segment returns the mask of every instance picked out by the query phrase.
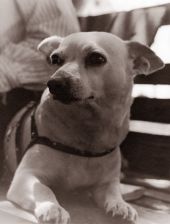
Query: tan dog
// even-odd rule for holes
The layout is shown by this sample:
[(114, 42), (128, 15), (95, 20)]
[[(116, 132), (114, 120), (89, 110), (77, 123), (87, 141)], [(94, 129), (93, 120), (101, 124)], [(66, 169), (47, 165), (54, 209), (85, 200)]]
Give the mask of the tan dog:
[[(33, 133), (37, 131), (36, 135), (32, 134), (33, 141), (28, 150), (25, 154), (17, 170), (7, 195), (9, 200), (34, 213), (40, 223), (49, 223), (64, 224), (69, 223), (70, 218), (68, 213), (59, 203), (49, 186), (53, 185), (65, 188), (71, 190), (80, 187), (90, 186), (93, 197), (97, 204), (113, 215), (118, 215), (128, 220), (135, 222), (137, 215), (136, 211), (127, 203), (123, 200), (119, 189), (121, 160), (120, 156), (119, 145), (125, 137), (128, 131), (129, 117), (131, 102), (131, 94), (134, 76), (141, 73), (148, 74), (157, 70), (164, 66), (162, 61), (147, 47), (135, 42), (126, 42), (108, 33), (91, 32), (89, 33), (78, 33), (70, 35), (65, 38), (60, 38), (56, 36), (48, 38), (41, 42), (39, 46), (39, 50), (48, 56), (55, 71), (48, 83), (49, 88), (44, 93), (34, 115), (34, 128)], [(22, 140), (22, 147), (26, 148), (30, 141), (30, 117), (26, 119), (22, 128), (24, 134)], [(53, 149), (52, 145), (57, 146), (59, 150)]]

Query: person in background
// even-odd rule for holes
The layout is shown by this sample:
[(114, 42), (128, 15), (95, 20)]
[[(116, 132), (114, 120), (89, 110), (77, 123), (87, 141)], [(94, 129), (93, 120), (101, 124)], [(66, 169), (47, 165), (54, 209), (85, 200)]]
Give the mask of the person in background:
[(31, 1), (23, 0), (13, 0), (17, 7), (18, 13), (22, 21), (20, 24), (23, 24), (24, 32), (21, 39), (18, 43), (10, 42), (1, 47), (0, 56), (0, 92), (6, 92), (17, 87), (23, 87), (36, 90), (36, 89), (40, 90), (44, 89), (46, 82), (51, 74), (49, 70), (48, 64), (44, 63), (43, 56), (37, 50), (37, 46), (41, 40), (49, 36), (54, 35), (65, 36), (74, 32), (78, 32), (80, 30), (79, 25), (76, 14), (76, 12), (71, 0), (62, 0), (62, 4), (60, 0), (29, 0)]

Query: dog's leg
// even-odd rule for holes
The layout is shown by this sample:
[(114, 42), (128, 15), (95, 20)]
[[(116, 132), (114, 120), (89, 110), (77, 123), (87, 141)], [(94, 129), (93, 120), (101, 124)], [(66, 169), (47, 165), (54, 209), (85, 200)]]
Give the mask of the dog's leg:
[(38, 169), (34, 170), (30, 165), (27, 159), (26, 160), (27, 154), (22, 161), (20, 165), (17, 170), (11, 185), (7, 194), (7, 199), (18, 205), (22, 208), (31, 212), (35, 215), (38, 220), (38, 223), (62, 224), (68, 224), (70, 220), (70, 217), (67, 211), (62, 207), (61, 207), (52, 191), (46, 184), (45, 178), (42, 174), (42, 170)]
[(8, 200), (9, 200), (15, 203), (21, 207), (31, 212), (33, 212), (36, 217), (37, 218), (39, 223), (45, 223), (64, 224), (68, 224), (70, 219), (68, 212), (62, 207), (59, 204), (54, 194), (51, 189), (44, 184), (35, 176), (28, 171), (23, 171), (21, 172), (18, 170), (17, 174), (14, 179), (10, 188), (7, 195)]
[(108, 214), (109, 213), (113, 216), (120, 216), (125, 219), (131, 221), (135, 223), (137, 218), (137, 213), (136, 211), (131, 205), (124, 201), (121, 195), (120, 190), (119, 181), (115, 179), (112, 183), (104, 185), (101, 186), (96, 189), (94, 197), (95, 197), (95, 201), (97, 202), (100, 207), (104, 207), (104, 208)]
[(120, 159), (120, 155), (119, 151), (115, 157), (115, 167), (116, 168), (114, 168), (111, 180), (108, 180), (106, 183), (98, 185), (94, 190), (93, 193), (94, 198), (97, 203), (99, 207), (101, 207), (105, 209), (107, 213), (109, 213), (113, 216), (120, 216), (125, 219), (131, 221), (135, 224), (137, 217), (137, 213), (135, 209), (129, 204), (123, 200), (120, 189), (120, 166), (121, 162)]

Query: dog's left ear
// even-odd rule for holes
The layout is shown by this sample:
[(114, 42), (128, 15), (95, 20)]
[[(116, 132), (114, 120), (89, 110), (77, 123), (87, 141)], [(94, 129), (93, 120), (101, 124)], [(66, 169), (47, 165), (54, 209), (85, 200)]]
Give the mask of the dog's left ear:
[(162, 60), (148, 47), (140, 43), (136, 42), (129, 42), (131, 41), (127, 42), (128, 50), (130, 59), (132, 60), (133, 66), (134, 75), (140, 74), (144, 74), (147, 75), (156, 71), (164, 67), (164, 64)]
[(40, 43), (37, 48), (37, 49), (43, 53), (48, 56), (49, 55), (56, 49), (57, 49), (61, 42), (62, 42), (63, 38), (58, 36), (52, 36), (47, 38), (46, 38), (40, 42)]

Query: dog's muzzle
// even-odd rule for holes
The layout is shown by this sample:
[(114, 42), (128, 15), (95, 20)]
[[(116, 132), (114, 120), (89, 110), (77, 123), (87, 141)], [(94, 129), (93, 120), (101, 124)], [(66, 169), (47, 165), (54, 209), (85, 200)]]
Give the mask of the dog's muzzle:
[(62, 79), (50, 79), (47, 84), (48, 87), (50, 92), (53, 96), (54, 99), (57, 100), (61, 101), (62, 103), (69, 104), (69, 103), (81, 100), (74, 92), (74, 85), (72, 80), (71, 82), (69, 78), (64, 78)]
[(50, 92), (53, 96), (54, 101), (55, 100), (58, 100), (65, 104), (69, 104), (75, 102), (81, 102), (79, 101), (87, 102), (90, 100), (94, 100), (94, 96), (92, 94), (86, 97), (85, 97), (83, 92), (83, 88), (80, 82), (76, 80), (72, 80), (69, 78), (64, 78), (62, 79), (50, 79), (47, 84), (48, 87)]

